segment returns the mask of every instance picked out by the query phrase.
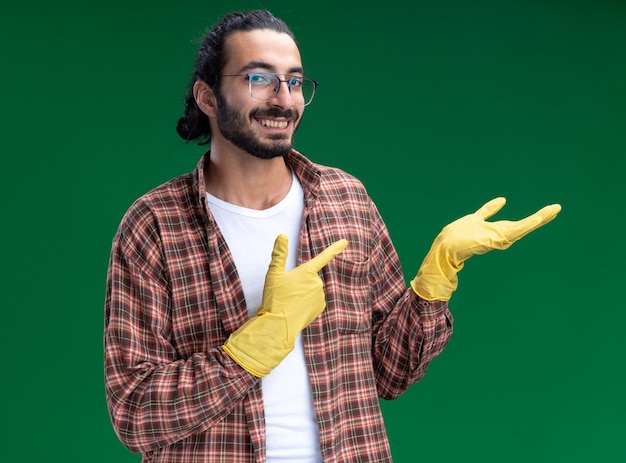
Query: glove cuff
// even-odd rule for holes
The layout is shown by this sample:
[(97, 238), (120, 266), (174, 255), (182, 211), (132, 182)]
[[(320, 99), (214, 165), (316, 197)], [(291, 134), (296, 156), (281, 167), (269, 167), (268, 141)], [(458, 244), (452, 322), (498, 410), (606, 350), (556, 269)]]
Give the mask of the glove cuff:
[(458, 284), (457, 272), (463, 268), (464, 263), (462, 262), (456, 265), (452, 264), (447, 257), (445, 249), (440, 243), (436, 243), (429, 252), (422, 263), (416, 276), (410, 283), (414, 292), (423, 299), (430, 301), (437, 300), (448, 301), (453, 293), (457, 288)]
[(229, 336), (222, 348), (232, 359), (248, 372), (258, 377), (265, 377), (294, 349), (294, 340), (289, 337), (288, 324), (283, 316), (267, 313), (261, 316), (253, 317)]
[(271, 371), (264, 371), (262, 372), (251, 367), (239, 358), (242, 357), (247, 357), (249, 363), (251, 359), (247, 356), (245, 354), (241, 355), (241, 352), (237, 353), (233, 351), (229, 345), (227, 340), (227, 343), (221, 346), (222, 350), (227, 354), (240, 366), (249, 373), (257, 377), (264, 377), (268, 375)]

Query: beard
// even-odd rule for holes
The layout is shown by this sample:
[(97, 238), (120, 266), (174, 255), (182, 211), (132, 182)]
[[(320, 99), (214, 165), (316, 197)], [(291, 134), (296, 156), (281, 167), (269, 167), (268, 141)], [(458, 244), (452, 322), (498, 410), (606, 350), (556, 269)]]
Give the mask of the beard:
[(291, 119), (295, 127), (294, 134), (299, 125), (300, 115), (297, 110), (286, 110), (275, 108), (265, 110), (257, 109), (251, 111), (247, 119), (244, 114), (228, 106), (221, 95), (216, 94), (216, 99), (218, 110), (217, 124), (222, 136), (234, 145), (253, 156), (262, 159), (271, 159), (277, 157), (283, 157), (289, 154), (293, 149), (292, 138), (281, 134), (270, 135), (270, 142), (261, 141), (253, 131), (249, 122), (256, 117), (283, 117)]

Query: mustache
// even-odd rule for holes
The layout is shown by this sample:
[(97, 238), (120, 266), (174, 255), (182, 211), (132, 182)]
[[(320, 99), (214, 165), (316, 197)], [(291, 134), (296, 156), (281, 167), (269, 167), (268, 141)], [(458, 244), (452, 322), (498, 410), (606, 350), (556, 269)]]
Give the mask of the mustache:
[(258, 108), (255, 109), (250, 112), (250, 117), (265, 117), (286, 118), (291, 120), (296, 121), (300, 118), (300, 113), (296, 110), (288, 109), (272, 108), (263, 110)]

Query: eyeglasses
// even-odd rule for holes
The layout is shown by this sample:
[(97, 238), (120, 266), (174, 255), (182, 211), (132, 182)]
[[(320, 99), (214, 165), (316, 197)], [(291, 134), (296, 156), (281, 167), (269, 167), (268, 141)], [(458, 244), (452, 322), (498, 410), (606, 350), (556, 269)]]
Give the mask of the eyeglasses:
[(250, 96), (255, 100), (262, 102), (267, 102), (275, 98), (279, 91), (282, 82), (286, 82), (291, 95), (297, 103), (307, 106), (313, 99), (318, 82), (312, 79), (301, 76), (293, 75), (284, 75), (285, 79), (281, 80), (278, 74), (267, 72), (254, 72), (243, 74), (223, 75), (234, 77), (244, 77), (248, 80)]

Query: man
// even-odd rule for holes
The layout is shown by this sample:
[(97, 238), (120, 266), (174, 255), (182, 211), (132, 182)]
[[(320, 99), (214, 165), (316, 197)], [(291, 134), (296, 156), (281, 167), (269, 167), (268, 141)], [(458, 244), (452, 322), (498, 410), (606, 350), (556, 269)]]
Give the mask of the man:
[(453, 329), (447, 302), (456, 287), (456, 274), (471, 255), (507, 247), (527, 233), (552, 220), (561, 208), (554, 204), (519, 222), (486, 222), (505, 202), (500, 198), (443, 228), (407, 290), (396, 252), (379, 213), (358, 180), (337, 169), (316, 165), (292, 148), (293, 137), (317, 84), (305, 76), (298, 48), (289, 27), (265, 10), (226, 15), (208, 34), (200, 50), (178, 130), (182, 138), (211, 144), (195, 171), (164, 184), (137, 200), (126, 214), (114, 239), (107, 283), (105, 334), (106, 400), (114, 427), (123, 444), (149, 462), (379, 462), (392, 461), (378, 400), (395, 398), (423, 376), (430, 361), (444, 349)]

